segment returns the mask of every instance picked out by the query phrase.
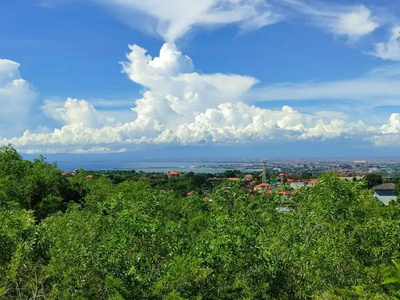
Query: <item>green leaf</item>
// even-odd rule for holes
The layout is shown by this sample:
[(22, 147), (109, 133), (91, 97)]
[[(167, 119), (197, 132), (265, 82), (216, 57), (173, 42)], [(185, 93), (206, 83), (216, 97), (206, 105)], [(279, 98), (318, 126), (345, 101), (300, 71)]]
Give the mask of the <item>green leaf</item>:
[(387, 284), (400, 282), (400, 277), (388, 277), (390, 278), (386, 278), (383, 282), (382, 284)]

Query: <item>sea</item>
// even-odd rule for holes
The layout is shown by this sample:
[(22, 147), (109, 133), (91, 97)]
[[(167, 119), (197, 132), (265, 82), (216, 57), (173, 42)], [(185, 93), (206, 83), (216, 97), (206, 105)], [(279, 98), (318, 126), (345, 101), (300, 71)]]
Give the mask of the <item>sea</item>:
[(170, 171), (175, 170), (183, 173), (187, 172), (202, 173), (222, 173), (228, 170), (238, 169), (244, 172), (260, 171), (253, 166), (244, 164), (221, 163), (219, 162), (187, 162), (165, 161), (161, 162), (141, 161), (78, 161), (72, 160), (70, 161), (59, 161), (57, 164), (59, 168), (65, 171), (70, 171), (81, 168), (89, 171), (116, 170), (134, 170), (137, 172), (149, 172), (166, 173)]

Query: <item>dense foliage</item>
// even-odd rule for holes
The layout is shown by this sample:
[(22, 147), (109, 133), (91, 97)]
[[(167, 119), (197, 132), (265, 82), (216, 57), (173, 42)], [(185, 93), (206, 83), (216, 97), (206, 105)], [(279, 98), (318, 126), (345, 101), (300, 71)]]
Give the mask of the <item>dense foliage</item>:
[[(31, 162), (23, 160), (13, 148), (5, 147), (0, 150), (0, 299), (281, 299), (392, 299), (400, 289), (400, 266), (394, 262), (400, 261), (400, 205), (383, 206), (365, 187), (365, 182), (344, 182), (334, 175), (322, 175), (318, 185), (295, 192), (290, 200), (275, 193), (249, 197), (249, 192), (238, 183), (227, 182), (215, 187), (213, 192), (205, 198), (198, 189), (191, 197), (183, 193), (195, 188), (182, 188), (190, 179), (171, 181), (171, 188), (160, 193), (160, 187), (149, 178), (138, 177), (134, 180), (124, 180), (117, 184), (105, 176), (94, 179), (87, 178), (83, 171), (72, 177), (62, 176), (56, 165), (47, 163), (43, 158)], [(290, 213), (280, 213), (278, 208), (289, 203), (293, 209)], [(207, 185), (201, 178), (198, 186)]]

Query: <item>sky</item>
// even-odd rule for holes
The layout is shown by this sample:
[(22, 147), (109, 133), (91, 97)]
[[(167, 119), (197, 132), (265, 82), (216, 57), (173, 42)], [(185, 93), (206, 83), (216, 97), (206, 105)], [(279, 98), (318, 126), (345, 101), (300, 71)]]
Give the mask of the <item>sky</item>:
[(5, 0), (0, 3), (0, 145), (11, 144), (24, 154), (107, 154), (141, 152), (159, 153), (157, 149), (171, 149), (174, 155), (196, 148), (210, 158), (235, 148), (235, 157), (255, 156), (248, 153), (271, 149), (270, 155), (319, 157), (336, 156), (396, 155), (400, 147), (400, 4), (393, 0), (335, 1), (291, 0)]

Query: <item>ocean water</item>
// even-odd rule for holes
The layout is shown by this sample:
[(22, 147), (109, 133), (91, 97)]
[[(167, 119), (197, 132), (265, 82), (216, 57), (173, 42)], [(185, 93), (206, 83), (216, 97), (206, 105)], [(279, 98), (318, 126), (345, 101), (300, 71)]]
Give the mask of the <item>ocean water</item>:
[(112, 170), (134, 170), (137, 172), (143, 171), (144, 172), (157, 172), (166, 173), (173, 170), (176, 170), (180, 172), (209, 173), (221, 173), (227, 170), (240, 169), (244, 172), (257, 171), (249, 167), (243, 166), (241, 167), (226, 163), (194, 162), (176, 162), (172, 161), (160, 162), (136, 161), (76, 161), (73, 160), (69, 161), (59, 161), (57, 164), (59, 168), (66, 171), (70, 171), (81, 168), (89, 171)]

